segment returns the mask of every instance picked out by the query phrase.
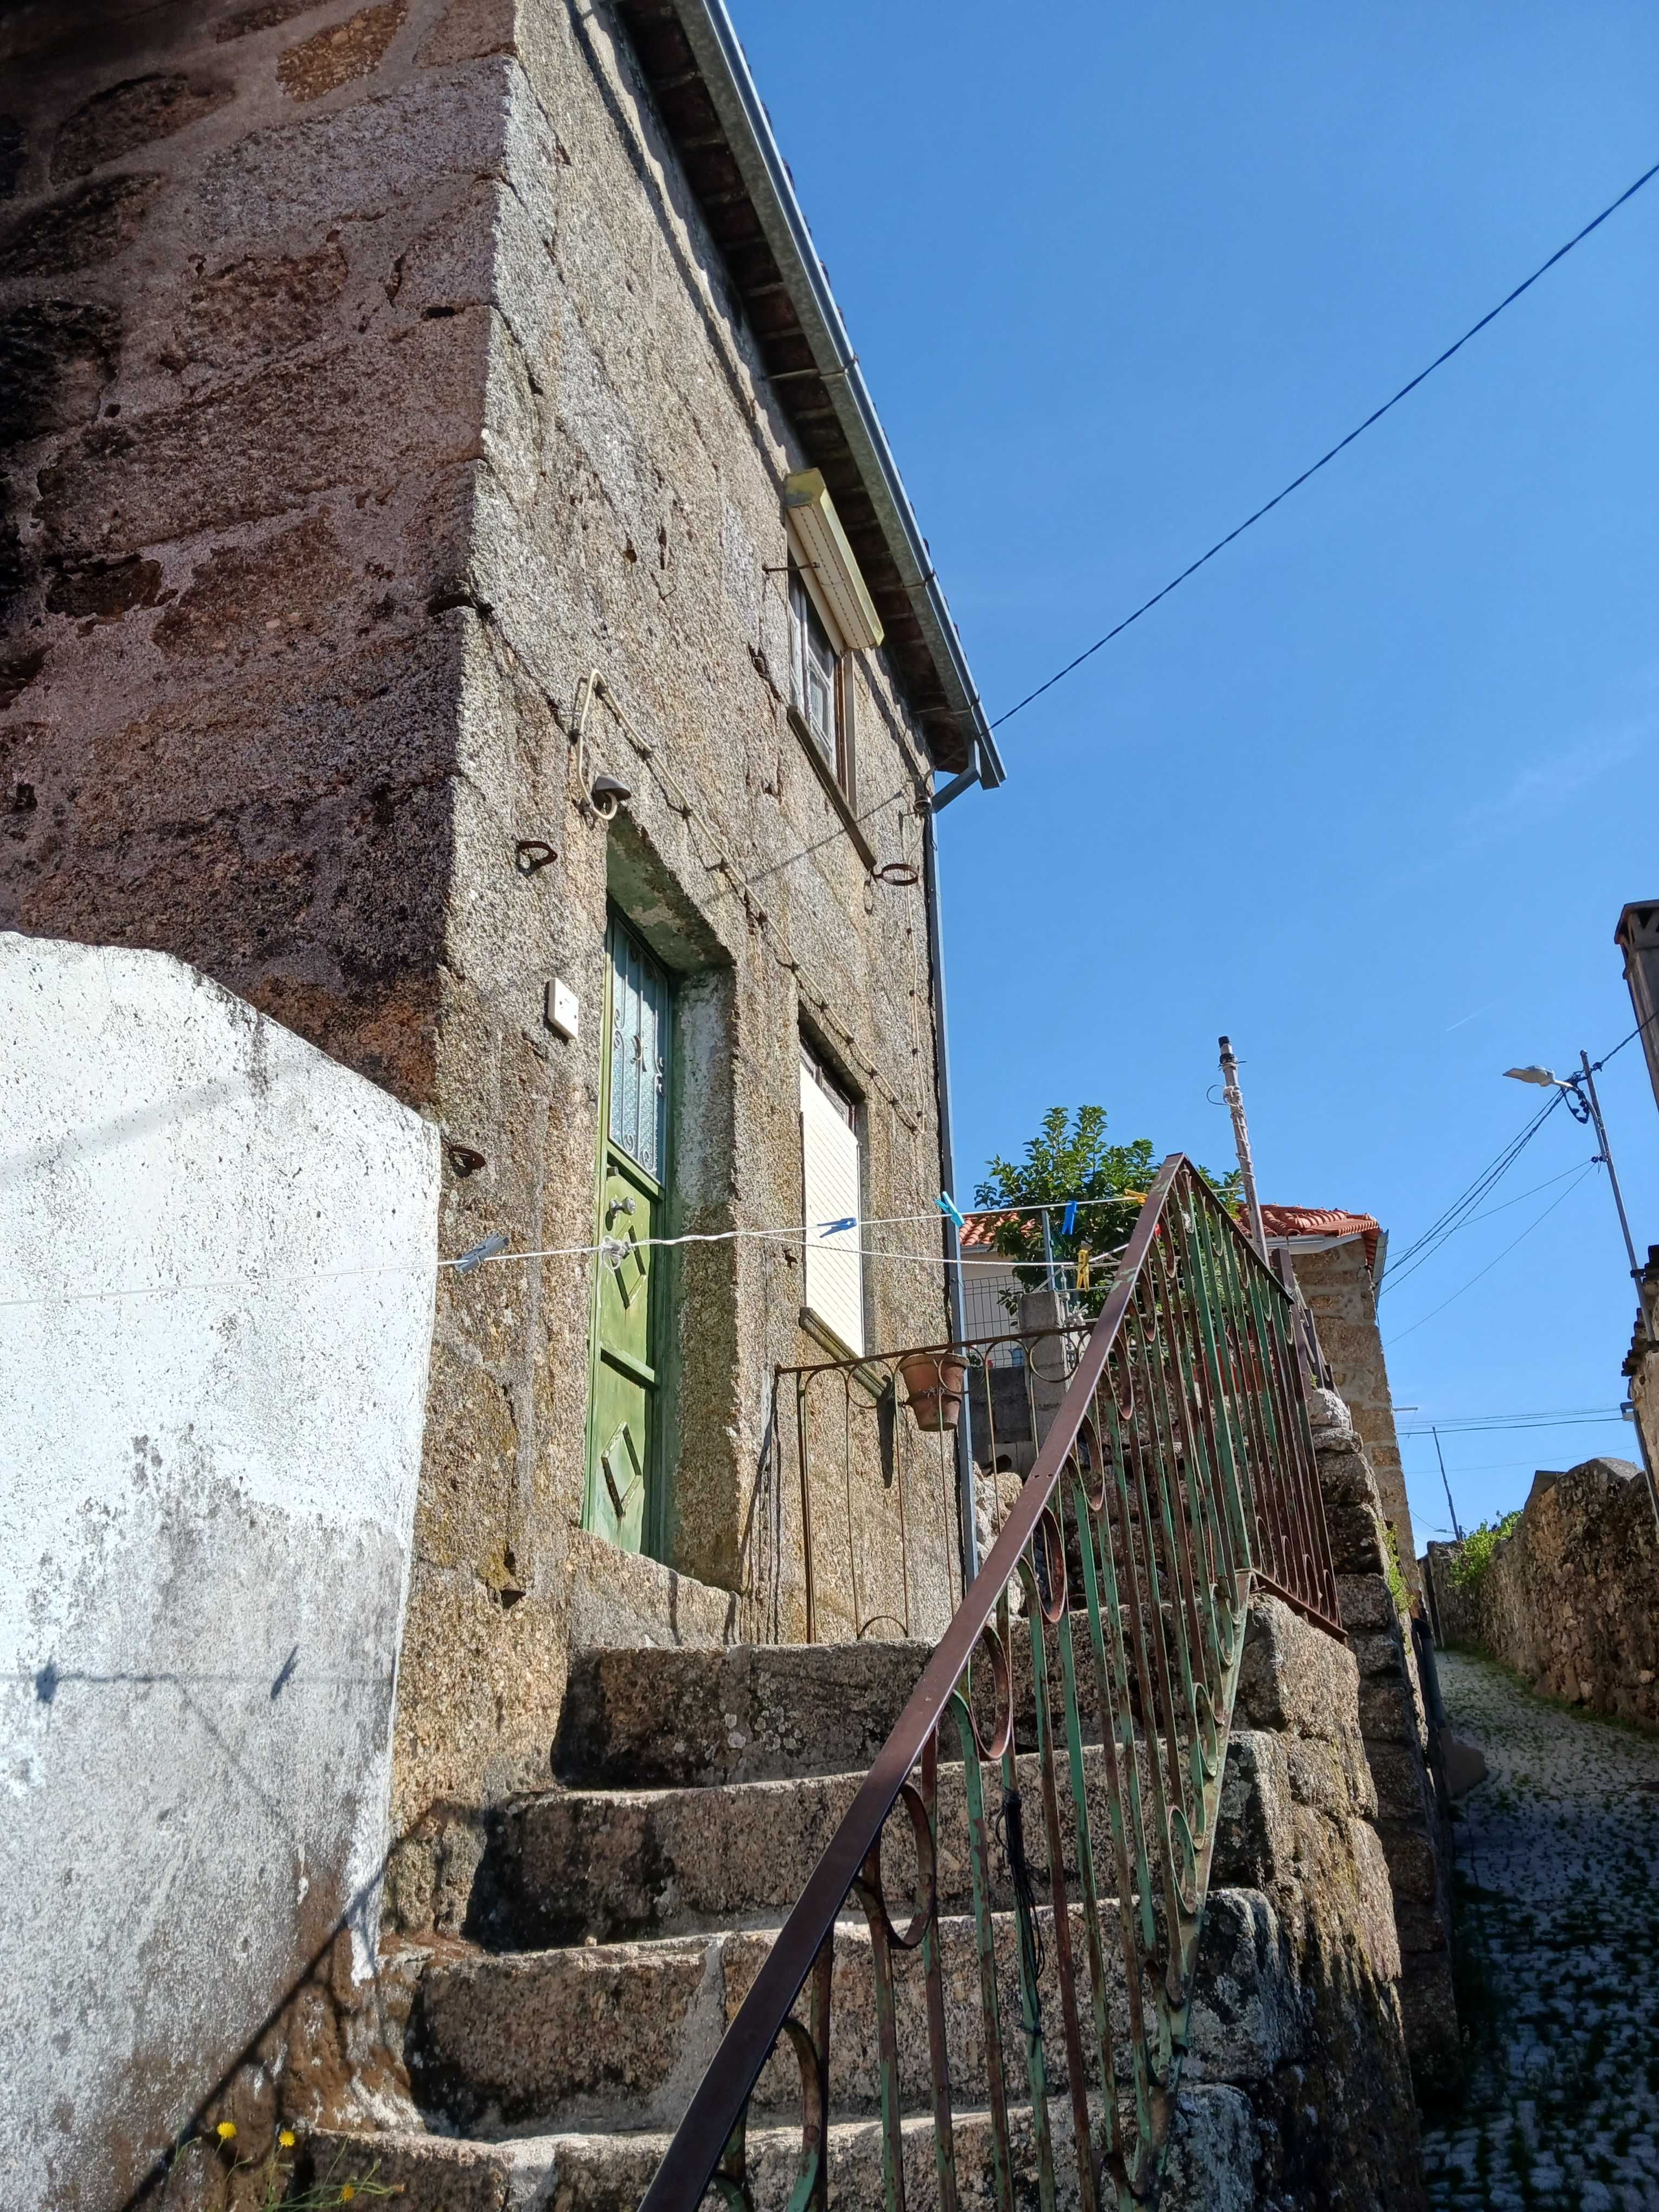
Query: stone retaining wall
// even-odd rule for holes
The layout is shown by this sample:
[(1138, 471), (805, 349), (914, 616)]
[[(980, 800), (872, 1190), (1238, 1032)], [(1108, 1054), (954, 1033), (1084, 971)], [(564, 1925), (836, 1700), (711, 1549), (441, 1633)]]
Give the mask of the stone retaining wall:
[(1375, 1475), (1344, 1401), (1330, 1391), (1310, 1393), (1310, 1412), (1329, 1537), (1348, 1642), (1358, 1663), (1360, 1725), (1376, 1802), (1375, 1823), (1389, 1865), (1402, 1966), (1401, 1996), (1412, 2063), (1420, 2077), (1429, 2077), (1455, 2063), (1462, 2049), (1453, 1990), (1449, 1880), (1451, 1856), (1443, 1799), (1431, 1764), (1431, 1738), (1408, 1622), (1391, 1587), (1382, 1502)]
[(1538, 1692), (1659, 1729), (1659, 1535), (1645, 1480), (1631, 1462), (1597, 1457), (1559, 1475), (1539, 1475), (1519, 1525), (1496, 1549), (1474, 1593), (1458, 1593), (1449, 1580), (1454, 1547), (1431, 1546), (1429, 1560), (1445, 1640), (1485, 1651), (1513, 1668)]

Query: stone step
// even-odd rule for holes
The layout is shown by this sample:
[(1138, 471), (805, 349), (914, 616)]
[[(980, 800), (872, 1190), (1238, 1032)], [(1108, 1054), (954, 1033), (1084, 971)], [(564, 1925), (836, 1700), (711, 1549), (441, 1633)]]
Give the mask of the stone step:
[[(868, 1771), (932, 1657), (933, 1647), (919, 1642), (866, 1642), (843, 1644), (733, 1646), (718, 1650), (647, 1647), (588, 1650), (574, 1656), (552, 1764), (556, 1775), (568, 1784), (614, 1788), (696, 1787)], [(1017, 1735), (1023, 1744), (1032, 1741), (1034, 1710), (1027, 1626), (1016, 1621), (1012, 1643)], [(1098, 1738), (1085, 1614), (1071, 1615), (1085, 1735)], [(989, 1728), (994, 1707), (988, 1670), (975, 1683), (974, 1702)], [(1056, 1734), (1063, 1735), (1057, 1659), (1050, 1649)]]
[[(532, 1949), (592, 1939), (608, 1943), (778, 1921), (792, 1905), (861, 1785), (863, 1772), (651, 1790), (568, 1790), (519, 1800), (505, 1810), (482, 1874), (472, 1929), (490, 1948)], [(1231, 1740), (1213, 1879), (1219, 1882), (1270, 1887), (1287, 1872), (1293, 1846), (1283, 1747), (1273, 1736), (1239, 1730)], [(942, 1764), (939, 1778), (939, 1875), (942, 1909), (965, 1910), (970, 1898), (963, 1767)], [(1103, 1749), (1084, 1747), (1085, 1778), (1097, 1867), (1106, 1863), (1110, 1835)], [(1030, 1856), (1039, 1869), (1048, 1864), (1038, 1759), (1033, 1754), (1018, 1761)], [(907, 1816), (896, 1808), (884, 1834), (889, 1891), (902, 1895), (914, 1886), (915, 1861)], [(1067, 1765), (1062, 1751), (1055, 1760), (1065, 1869), (1074, 1896), (1077, 1863)], [(1001, 1850), (994, 1850), (996, 1905), (1012, 1905)], [(988, 1806), (994, 1813), (1002, 1801), (1000, 1766), (983, 1772)]]
[[(313, 2171), (332, 2183), (394, 2188), (399, 2212), (635, 2212), (672, 2140), (666, 2130), (625, 2133), (562, 2133), (489, 2144), (413, 2133), (374, 2136), (323, 2135), (313, 2138)], [(1159, 2212), (1250, 2212), (1257, 2130), (1247, 2099), (1231, 2086), (1197, 2082), (1182, 2087)], [(831, 2203), (841, 2212), (872, 2212), (884, 2202), (880, 2124), (867, 2120), (831, 2124), (829, 2134)], [(799, 2124), (751, 2124), (747, 2137), (748, 2176), (756, 2212), (786, 2212), (800, 2166)], [(952, 2115), (959, 2200), (965, 2205), (994, 2204), (991, 2125), (986, 2111), (957, 2106)], [(939, 2212), (932, 2116), (917, 2113), (902, 2121), (907, 2203), (912, 2212)], [(1015, 2202), (1019, 2212), (1036, 2212), (1037, 2166), (1030, 2109), (1015, 2107), (1008, 2115)], [(1076, 2212), (1079, 2200), (1069, 2110), (1053, 2118), (1058, 2212)]]
[[(485, 2136), (528, 2129), (672, 2127), (678, 2118), (771, 1947), (776, 1929), (752, 1929), (690, 1938), (434, 1961), (424, 1978), (407, 2046), (410, 2076), (420, 2106), (445, 2127)], [(1234, 2081), (1262, 2078), (1295, 2051), (1299, 2019), (1273, 1907), (1257, 1891), (1212, 1889), (1205, 1928), (1190, 2041), (1211, 2072)], [(835, 2116), (858, 2117), (878, 2109), (878, 2047), (869, 1930), (860, 1918), (839, 1924), (831, 2004), (830, 2103)], [(989, 2095), (974, 1921), (954, 1914), (940, 1920), (947, 2039), (955, 2094), (970, 2104)], [(919, 1953), (898, 1954), (894, 1978), (901, 2091), (906, 2107), (926, 2108), (930, 2080), (924, 1984)], [(1004, 2065), (1011, 2096), (1024, 2094), (1015, 1916), (1006, 1911), (993, 1917)], [(1046, 1957), (1042, 1985), (1048, 2075), (1058, 2085), (1065, 2077), (1052, 1912), (1036, 1916)], [(1105, 1982), (1120, 2063), (1127, 2038), (1127, 1999), (1116, 1941), (1115, 1906), (1104, 1912)], [(774, 2054), (756, 2087), (756, 2111), (790, 2111), (799, 2103), (796, 2062), (787, 2048)], [(1085, 2029), (1085, 2070), (1098, 2087), (1098, 2066), (1089, 2046), (1083, 1917), (1069, 1914)]]
[(720, 1650), (645, 1648), (589, 1650), (574, 1657), (553, 1766), (567, 1782), (625, 1788), (694, 1787), (867, 1771), (933, 1655), (923, 1642), (865, 1642), (843, 1644), (734, 1646)]

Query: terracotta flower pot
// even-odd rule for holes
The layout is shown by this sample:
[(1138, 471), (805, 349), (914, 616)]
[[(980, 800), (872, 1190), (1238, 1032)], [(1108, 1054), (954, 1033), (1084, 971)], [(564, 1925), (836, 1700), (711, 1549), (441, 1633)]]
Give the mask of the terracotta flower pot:
[(966, 1360), (948, 1352), (910, 1352), (898, 1361), (898, 1372), (904, 1386), (907, 1403), (921, 1429), (926, 1431), (953, 1431), (959, 1422)]

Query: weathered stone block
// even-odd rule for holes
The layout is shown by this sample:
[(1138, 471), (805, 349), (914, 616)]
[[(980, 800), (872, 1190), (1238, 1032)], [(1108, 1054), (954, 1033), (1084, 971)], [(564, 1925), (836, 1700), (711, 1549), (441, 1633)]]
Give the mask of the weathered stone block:
[(1379, 1817), (1416, 1822), (1424, 1817), (1425, 1783), (1422, 1754), (1414, 1741), (1377, 1741), (1366, 1745), (1368, 1764), (1376, 1787)]
[(1388, 1558), (1381, 1520), (1373, 1507), (1366, 1504), (1338, 1503), (1327, 1505), (1326, 1519), (1334, 1565), (1341, 1575), (1386, 1574)]
[(1394, 1628), (1399, 1618), (1385, 1573), (1342, 1573), (1337, 1577), (1341, 1617), (1345, 1627), (1351, 1632)]
[(432, 76), (325, 114), (255, 132), (207, 159), (185, 186), (179, 219), (191, 244), (209, 253), (282, 237), (290, 251), (307, 252), (322, 244), (328, 231), (351, 219), (377, 216), (400, 199), (424, 198), (447, 178), (470, 179), (501, 167), (507, 144), (510, 64), (504, 60), (481, 64), (462, 79)]
[(0, 279), (64, 275), (112, 259), (131, 244), (166, 182), (159, 174), (125, 174), (92, 181), (57, 201), (34, 210), (0, 232)]
[(121, 319), (117, 309), (88, 301), (21, 301), (0, 313), (0, 447), (13, 445), (91, 420), (98, 414), (101, 392), (114, 373), (119, 353)]
[(1249, 2100), (1241, 2091), (1219, 2084), (1194, 2082), (1179, 2094), (1159, 2202), (1165, 2212), (1253, 2212), (1257, 2202), (1253, 2174), (1260, 2151), (1258, 2125)]
[(1382, 1823), (1378, 1830), (1396, 1899), (1403, 1899), (1413, 1904), (1432, 1905), (1437, 1902), (1441, 1880), (1438, 1857), (1427, 1833), (1390, 1821)]
[(1332, 1733), (1341, 1698), (1357, 1673), (1351, 1653), (1324, 1632), (1316, 1628), (1277, 1599), (1259, 1596), (1251, 1605), (1237, 1692), (1237, 1711), (1251, 1727), (1318, 1737)]
[(228, 371), (247, 362), (301, 349), (335, 326), (337, 308), (349, 275), (349, 258), (337, 241), (331, 239), (311, 253), (243, 255), (206, 270), (197, 278), (172, 320), (171, 331), (160, 355), (161, 365), (170, 369), (198, 365)]
[(229, 82), (174, 71), (161, 72), (125, 81), (98, 93), (64, 119), (55, 134), (50, 165), (52, 182), (73, 179), (155, 141), (172, 136), (235, 98), (235, 88)]
[(1368, 1746), (1381, 1741), (1407, 1744), (1421, 1751), (1416, 1711), (1409, 1684), (1401, 1674), (1393, 1680), (1374, 1679), (1362, 1682), (1359, 1700), (1362, 1731)]
[(1363, 1680), (1386, 1675), (1398, 1676), (1402, 1673), (1403, 1661), (1398, 1634), (1385, 1628), (1380, 1632), (1350, 1635), (1350, 1645), (1354, 1652)]
[(277, 76), (284, 91), (297, 101), (307, 101), (324, 96), (351, 81), (374, 73), (406, 15), (406, 0), (380, 0), (343, 21), (328, 27), (284, 51), (277, 59)]
[[(390, 343), (344, 349), (289, 368), (272, 368), (194, 402), (88, 429), (40, 475), (40, 508), (50, 544), (63, 556), (118, 553), (291, 510), (319, 492), (341, 485), (385, 500), (404, 477), (480, 455), (482, 428), (472, 399), (489, 343), (484, 313), (474, 311), (446, 322), (414, 325)], [(408, 404), (411, 390), (422, 394), (418, 409)]]
[(1212, 1880), (1222, 1885), (1273, 1891), (1291, 1877), (1295, 1834), (1291, 1814), (1291, 1786), (1285, 1740), (1274, 1735), (1236, 1726), (1230, 1738), (1217, 1818)]

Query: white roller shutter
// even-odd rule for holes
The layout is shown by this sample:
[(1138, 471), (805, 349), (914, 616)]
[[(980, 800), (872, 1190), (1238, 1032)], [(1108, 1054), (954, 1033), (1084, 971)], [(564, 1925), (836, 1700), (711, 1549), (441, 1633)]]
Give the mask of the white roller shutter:
[(860, 1146), (857, 1136), (805, 1068), (800, 1076), (804, 1197), (803, 1219), (807, 1224), (805, 1261), (805, 1306), (859, 1358), (865, 1352), (861, 1259), (858, 1230), (825, 1235), (817, 1224), (860, 1214)]

